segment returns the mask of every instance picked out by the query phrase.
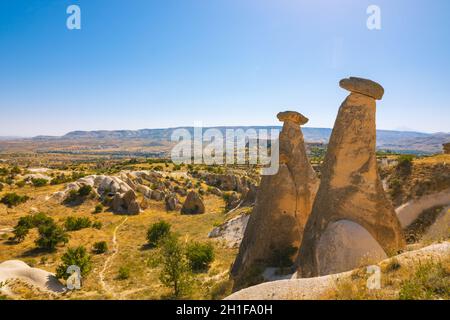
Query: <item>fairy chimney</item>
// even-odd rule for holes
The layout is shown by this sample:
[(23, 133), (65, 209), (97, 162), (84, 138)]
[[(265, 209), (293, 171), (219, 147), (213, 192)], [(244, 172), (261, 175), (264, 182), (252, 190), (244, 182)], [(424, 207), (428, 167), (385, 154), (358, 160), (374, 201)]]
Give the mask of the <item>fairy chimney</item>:
[(311, 214), (304, 231), (303, 240), (297, 259), (298, 277), (312, 277), (349, 270), (366, 263), (374, 263), (402, 249), (405, 245), (400, 224), (395, 214), (394, 209), (385, 194), (378, 174), (375, 149), (376, 143), (376, 100), (381, 100), (384, 90), (381, 85), (369, 80), (354, 77), (340, 81), (340, 86), (351, 92), (341, 106), (335, 123), (322, 169), (321, 181)]
[(238, 255), (233, 265), (231, 273), (235, 283), (235, 290), (243, 285), (242, 281), (246, 274), (256, 266), (270, 266), (281, 253), (290, 256), (293, 262), (301, 242), (304, 226), (311, 211), (312, 204), (318, 187), (318, 179), (307, 158), (303, 136), (300, 126), (308, 122), (308, 119), (299, 113), (291, 111), (278, 113), (278, 119), (284, 123), (279, 139), (279, 171), (274, 175), (267, 175), (263, 176), (257, 193), (256, 204), (245, 231), (244, 237), (241, 243)]

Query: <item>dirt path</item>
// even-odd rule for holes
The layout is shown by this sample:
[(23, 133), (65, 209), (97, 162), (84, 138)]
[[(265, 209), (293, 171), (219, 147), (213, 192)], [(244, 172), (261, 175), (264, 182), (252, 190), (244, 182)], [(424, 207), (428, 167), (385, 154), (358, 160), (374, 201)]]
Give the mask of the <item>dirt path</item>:
[(128, 220), (128, 216), (122, 220), (122, 222), (114, 229), (112, 241), (113, 243), (113, 254), (111, 255), (107, 258), (103, 267), (99, 274), (100, 282), (103, 289), (106, 293), (110, 294), (113, 298), (117, 298), (117, 294), (112, 289), (105, 281), (105, 274), (109, 267), (112, 260), (117, 254), (119, 251), (119, 246), (117, 242), (117, 232), (122, 225)]

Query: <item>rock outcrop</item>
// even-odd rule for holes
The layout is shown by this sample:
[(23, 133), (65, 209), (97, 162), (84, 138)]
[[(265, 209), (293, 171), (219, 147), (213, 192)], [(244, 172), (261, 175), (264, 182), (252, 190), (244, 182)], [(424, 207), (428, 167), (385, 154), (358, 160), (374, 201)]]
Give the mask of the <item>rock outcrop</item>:
[(298, 112), (283, 112), (278, 114), (278, 119), (284, 123), (279, 139), (279, 172), (274, 175), (263, 176), (257, 193), (255, 207), (250, 217), (238, 255), (232, 267), (232, 276), (235, 282), (235, 289), (239, 287), (248, 272), (257, 266), (268, 266), (281, 255), (288, 255), (293, 260), (302, 240), (303, 230), (310, 213), (319, 182), (307, 158), (303, 136), (300, 127), (309, 120)]
[[(385, 194), (378, 174), (375, 149), (376, 135), (375, 117), (376, 109), (375, 99), (381, 99), (384, 91), (380, 85), (368, 80), (356, 78), (351, 78), (340, 81), (341, 88), (352, 91), (341, 106), (335, 123), (322, 169), (321, 183), (314, 204), (312, 212), (305, 228), (303, 239), (297, 260), (298, 268), (298, 276), (303, 277), (312, 277), (322, 275), (331, 272), (338, 272), (352, 269), (365, 262), (358, 259), (375, 258), (380, 257), (379, 250), (374, 249), (372, 238), (377, 242), (387, 255), (392, 255), (404, 247), (404, 241), (400, 224), (397, 218), (393, 207)], [(368, 245), (364, 248), (359, 248), (363, 255), (354, 254), (336, 269), (331, 270), (321, 266), (327, 261), (337, 261), (336, 256), (343, 252), (351, 251), (351, 247), (341, 248), (336, 252), (333, 248), (337, 247), (337, 241), (342, 246), (351, 246), (351, 242), (343, 241), (347, 237), (341, 233), (348, 228), (337, 227), (335, 223), (349, 221), (359, 225), (368, 232), (362, 233), (360, 241), (365, 241)]]
[(165, 206), (167, 211), (174, 211), (178, 209), (180, 203), (176, 194), (175, 193), (171, 193), (165, 197)]
[(185, 201), (181, 209), (181, 213), (184, 214), (201, 214), (205, 212), (205, 207), (202, 199), (198, 193), (194, 191), (190, 191), (187, 196)]
[(136, 195), (134, 191), (133, 190), (129, 190), (124, 194), (116, 193), (113, 198), (111, 207), (114, 212), (117, 213), (123, 213), (132, 215), (139, 214), (140, 210), (140, 207), (138, 202), (137, 201)]

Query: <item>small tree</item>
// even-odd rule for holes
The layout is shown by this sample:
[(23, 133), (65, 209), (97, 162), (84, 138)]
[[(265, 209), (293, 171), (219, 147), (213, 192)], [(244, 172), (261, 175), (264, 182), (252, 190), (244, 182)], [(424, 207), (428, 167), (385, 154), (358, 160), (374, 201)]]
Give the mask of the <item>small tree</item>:
[(20, 218), (18, 222), (13, 231), (14, 235), (14, 240), (18, 242), (22, 242), (28, 234), (30, 229), (34, 228), (47, 223), (52, 223), (54, 219), (52, 219), (43, 213), (36, 213), (38, 214), (25, 216)]
[(155, 223), (148, 229), (147, 236), (148, 243), (150, 247), (157, 247), (160, 242), (161, 241), (170, 234), (171, 225), (168, 223), (164, 221), (160, 221), (160, 222)]
[(65, 244), (70, 240), (66, 232), (62, 228), (58, 226), (52, 221), (44, 224), (40, 225), (38, 229), (39, 233), (39, 238), (35, 242), (38, 247), (49, 250), (54, 250), (58, 244), (62, 243)]
[(40, 178), (33, 178), (31, 181), (33, 185), (33, 186), (37, 187), (41, 187), (47, 185), (48, 181), (46, 179)]
[(186, 257), (184, 248), (177, 238), (171, 234), (162, 242), (161, 253), (161, 262), (162, 266), (159, 279), (167, 287), (171, 288), (173, 291), (173, 295), (176, 299), (186, 295), (190, 292), (192, 282), (192, 275), (189, 262)]
[(27, 196), (21, 196), (15, 193), (8, 193), (4, 195), (0, 201), (2, 203), (11, 208), (18, 205), (23, 203), (29, 200), (29, 197)]
[(186, 251), (186, 255), (189, 261), (191, 267), (193, 271), (206, 271), (214, 260), (215, 256), (213, 247), (210, 243), (206, 243), (192, 242), (187, 247)]
[(85, 277), (91, 270), (92, 268), (91, 256), (87, 252), (84, 246), (80, 246), (75, 248), (69, 248), (65, 254), (61, 258), (62, 264), (57, 267), (56, 274), (56, 278), (63, 279), (67, 280), (70, 275), (66, 272), (68, 268), (73, 265), (78, 266), (80, 269), (81, 275)]
[(93, 247), (93, 251), (97, 254), (102, 254), (108, 251), (108, 246), (106, 242), (107, 241), (102, 241), (94, 243)]
[(65, 222), (64, 226), (67, 231), (75, 231), (91, 227), (92, 223), (89, 218), (83, 217), (68, 217)]
[(83, 187), (82, 185), (78, 191), (78, 195), (81, 197), (85, 197), (89, 195), (92, 191), (92, 187), (88, 185), (83, 185)]

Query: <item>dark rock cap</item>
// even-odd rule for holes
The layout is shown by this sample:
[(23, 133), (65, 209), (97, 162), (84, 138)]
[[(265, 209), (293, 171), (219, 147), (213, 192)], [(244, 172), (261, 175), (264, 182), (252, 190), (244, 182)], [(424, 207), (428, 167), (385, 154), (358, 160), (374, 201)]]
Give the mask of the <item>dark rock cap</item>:
[(292, 111), (284, 111), (286, 112), (281, 112), (277, 114), (277, 118), (281, 121), (283, 122), (287, 121), (291, 121), (297, 124), (301, 125), (305, 124), (310, 120), (298, 112)]
[(377, 100), (381, 100), (384, 94), (384, 88), (379, 84), (371, 80), (361, 78), (353, 77), (352, 77), (341, 80), (339, 84), (340, 87), (349, 91), (359, 93), (373, 98)]

